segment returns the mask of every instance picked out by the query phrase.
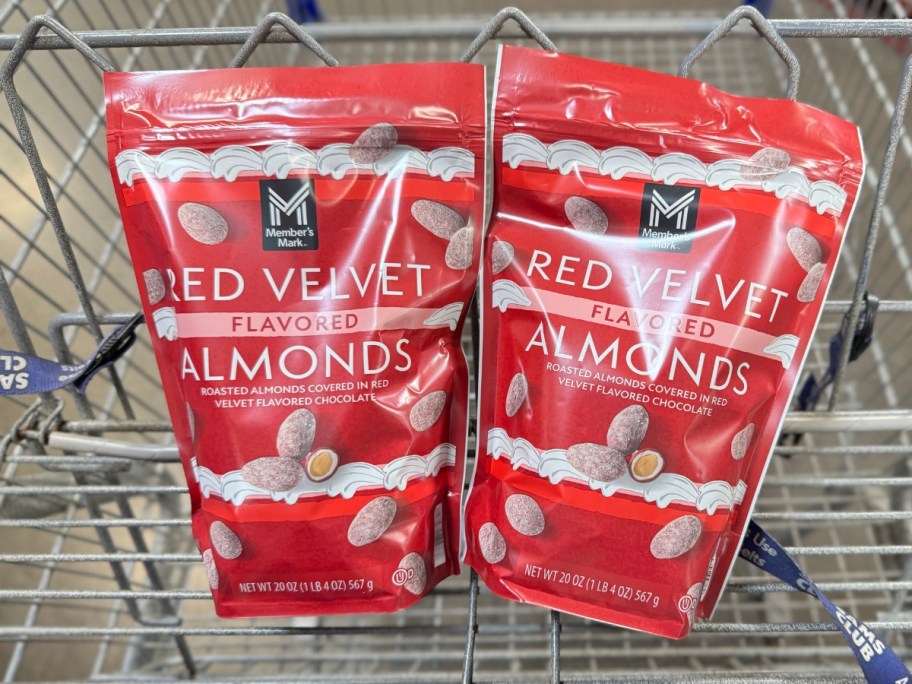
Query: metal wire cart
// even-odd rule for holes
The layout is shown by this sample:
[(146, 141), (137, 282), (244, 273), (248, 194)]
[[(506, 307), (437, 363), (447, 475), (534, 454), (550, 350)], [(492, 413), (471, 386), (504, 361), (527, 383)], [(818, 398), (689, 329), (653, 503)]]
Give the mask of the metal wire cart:
[[(912, 141), (902, 124), (912, 81), (912, 23), (898, 0), (779, 0), (771, 24), (798, 58), (789, 64), (737, 14), (722, 22), (737, 3), (716, 1), (528, 2), (520, 13), (483, 0), (340, 0), (322, 3), (263, 0), (10, 0), (0, 11), (0, 82), (9, 107), (0, 112), (0, 335), (0, 346), (72, 362), (86, 358), (111, 326), (127, 321), (140, 306), (107, 169), (100, 72), (106, 70), (193, 69), (243, 64), (316, 64), (295, 23), (268, 13), (291, 10), (306, 29), (343, 64), (472, 58), (492, 66), (497, 39), (531, 44), (537, 27), (563, 51), (674, 73), (690, 53), (688, 74), (738, 94), (781, 97), (800, 63), (799, 98), (861, 125), (869, 164), (856, 214), (805, 372), (835, 375), (816, 410), (790, 414), (755, 516), (792, 551), (831, 599), (868, 622), (906, 659), (912, 655), (912, 359), (908, 339), (912, 330)], [(465, 571), (413, 608), (394, 615), (223, 621), (214, 616), (204, 573), (190, 535), (186, 492), (145, 327), (138, 342), (114, 368), (96, 377), (85, 396), (67, 392), (0, 401), (0, 672), (4, 681), (237, 681), (400, 682), (410, 681), (863, 682), (851, 652), (818, 602), (739, 564), (713, 622), (698, 624), (691, 638), (671, 642), (493, 598)], [(846, 344), (831, 360), (830, 338), (872, 323), (874, 299), (880, 299), (871, 346)]]

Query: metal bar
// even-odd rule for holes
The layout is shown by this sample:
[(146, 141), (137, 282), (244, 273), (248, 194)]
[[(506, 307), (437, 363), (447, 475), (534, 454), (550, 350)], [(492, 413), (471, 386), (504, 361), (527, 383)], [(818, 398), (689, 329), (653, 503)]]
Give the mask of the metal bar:
[(77, 496), (81, 495), (122, 494), (134, 495), (141, 494), (186, 494), (188, 490), (186, 486), (122, 485), (89, 485), (57, 486), (37, 486), (33, 485), (11, 486), (0, 485), (0, 495), (68, 495)]
[[(832, 622), (794, 622), (772, 623), (736, 623), (714, 622), (703, 622), (694, 625), (692, 632), (699, 633), (737, 633), (760, 634), (777, 634), (793, 632), (798, 633), (812, 633), (841, 632), (842, 627)], [(912, 629), (912, 621), (884, 621), (870, 620), (865, 623), (872, 629), (876, 631), (908, 630)]]
[[(882, 300), (878, 306), (878, 314), (885, 313), (912, 313), (912, 300)], [(849, 311), (852, 305), (852, 300), (830, 300), (824, 304), (824, 314), (843, 314)]]
[(792, 100), (796, 99), (800, 73), (800, 65), (796, 56), (769, 21), (754, 6), (742, 5), (733, 11), (722, 21), (686, 56), (679, 69), (679, 76), (687, 76), (688, 71), (695, 61), (720, 40), (732, 32), (736, 25), (744, 19), (748, 20), (759, 35), (767, 41), (780, 57), (785, 64), (788, 72), (786, 91), (786, 97)]
[(28, 463), (40, 465), (46, 470), (69, 472), (75, 470), (83, 470), (94, 472), (109, 470), (121, 472), (129, 469), (133, 464), (132, 460), (113, 457), (103, 457), (91, 455), (79, 456), (16, 455), (18, 456), (7, 456), (4, 460), (8, 463)]
[(63, 422), (59, 427), (61, 431), (87, 434), (104, 432), (172, 432), (172, 425), (169, 421), (111, 420), (76, 420)]
[[(123, 590), (119, 591), (61, 590), (0, 590), (0, 601), (5, 601), (29, 599), (56, 599), (79, 600), (90, 599), (94, 600), (107, 599), (115, 599), (136, 601), (141, 599), (152, 600), (182, 600), (191, 599), (196, 600), (211, 599), (211, 592), (186, 590), (180, 591), (173, 590), (163, 591), (157, 591)], [(106, 562), (111, 560), (105, 558)]]
[[(551, 38), (626, 38), (640, 36), (704, 36), (716, 28), (722, 19), (710, 17), (662, 16), (639, 17), (545, 18), (533, 18), (535, 25)], [(319, 41), (348, 41), (361, 40), (380, 41), (400, 39), (474, 39), (488, 19), (466, 19), (452, 18), (445, 21), (430, 19), (403, 21), (355, 21), (314, 23), (308, 25), (308, 32)], [(129, 29), (112, 29), (74, 32), (77, 38), (93, 49), (112, 48), (242, 45), (250, 36), (253, 26), (247, 27)], [(912, 37), (912, 25), (905, 19), (770, 19), (770, 23), (781, 36), (796, 38), (893, 38)], [(36, 38), (31, 50), (56, 50), (70, 48), (64, 40), (55, 35), (43, 35)], [(297, 43), (298, 39), (285, 30), (273, 30), (261, 41), (266, 44), (282, 44)], [(14, 34), (0, 34), (0, 50), (11, 50), (19, 36)], [(503, 30), (499, 37), (512, 40), (528, 36), (519, 29)], [(746, 37), (752, 34), (749, 29), (736, 29), (732, 32)]]
[[(892, 591), (902, 589), (912, 589), (912, 581), (900, 581), (864, 582), (826, 582), (814, 583), (824, 592), (850, 591), (863, 592), (877, 592)], [(728, 585), (726, 590), (738, 593), (803, 593), (789, 585), (777, 582), (759, 582), (741, 583), (733, 582)]]
[(879, 454), (888, 455), (912, 455), (912, 446), (903, 444), (859, 445), (851, 445), (847, 444), (838, 446), (823, 446), (819, 447), (809, 446), (775, 446), (775, 452), (784, 455), (796, 455), (833, 456), (850, 454), (865, 455), (875, 455)]
[(339, 62), (306, 31), (299, 25), (286, 15), (278, 12), (273, 12), (268, 14), (250, 31), (247, 39), (229, 64), (230, 68), (238, 68), (244, 65), (259, 45), (264, 41), (274, 28), (278, 26), (295, 38), (297, 42), (306, 47), (328, 66), (333, 67), (339, 66)]
[(502, 9), (482, 27), (469, 47), (465, 50), (460, 59), (463, 62), (470, 62), (487, 43), (495, 38), (499, 34), (506, 23), (511, 20), (518, 26), (524, 36), (533, 40), (546, 50), (556, 51), (557, 47), (539, 27), (533, 23), (525, 13), (515, 7), (507, 7)]
[(175, 462), (179, 460), (178, 450), (176, 446), (170, 446), (150, 444), (141, 444), (109, 440), (81, 435), (56, 432), (49, 433), (47, 446), (67, 451), (81, 452), (158, 462)]
[(784, 547), (791, 555), (806, 556), (819, 556), (840, 554), (851, 555), (867, 555), (912, 554), (912, 545), (857, 546), (838, 546), (815, 546), (817, 547), (803, 546), (799, 547), (795, 546)]
[[(397, 626), (295, 627), (262, 626), (258, 627), (126, 627), (104, 628), (83, 626), (77, 627), (0, 627), (0, 641), (47, 640), (72, 639), (82, 640), (105, 636), (167, 636), (199, 637), (204, 636), (321, 636), (385, 634), (420, 635), (435, 633), (464, 635), (464, 628), (458, 625), (442, 625), (422, 624)], [(716, 622), (703, 622), (694, 625), (693, 632), (714, 634), (723, 633), (749, 634), (820, 633), (838, 632), (840, 628), (831, 622), (736, 623)], [(479, 633), (493, 635), (518, 633), (533, 634), (548, 633), (550, 627), (533, 623), (519, 625), (479, 624)], [(562, 632), (572, 634), (589, 631), (616, 630), (616, 627), (595, 622), (581, 624), (570, 623), (562, 625)], [(868, 626), (875, 631), (912, 630), (912, 621), (897, 620), (893, 621), (866, 621)]]
[[(87, 544), (91, 546), (100, 546), (97, 537), (87, 535), (75, 534), (70, 530), (65, 533), (67, 539), (75, 542)], [(40, 532), (57, 537), (63, 536), (64, 533), (58, 531), (51, 528), (38, 528), (34, 531)], [(128, 549), (117, 548), (116, 552), (120, 553), (133, 552)]]
[[(903, 132), (906, 107), (912, 87), (912, 55), (904, 63), (902, 79), (897, 94), (890, 126), (889, 142), (881, 166), (862, 262), (856, 284), (852, 304), (846, 319), (844, 334), (845, 339), (853, 339), (863, 304), (862, 300), (878, 235), (885, 202), (894, 165), (898, 145)], [(852, 344), (844, 344), (837, 369), (833, 379), (828, 405), (830, 411), (834, 410), (851, 352)]]
[[(84, 639), (105, 636), (162, 636), (166, 637), (181, 636), (187, 637), (202, 636), (323, 636), (387, 634), (411, 634), (420, 636), (432, 633), (444, 633), (464, 635), (464, 627), (457, 625), (418, 624), (395, 626), (363, 626), (281, 627), (277, 626), (192, 628), (188, 627), (130, 627), (102, 628), (86, 626), (76, 627), (46, 627), (28, 628), (0, 626), (0, 641), (18, 641), (28, 639), (51, 640), (66, 638)], [(503, 629), (496, 629), (497, 625), (492, 625), (484, 632), (505, 633)], [(536, 632), (542, 632), (541, 627), (535, 627)]]
[(856, 487), (873, 486), (896, 487), (912, 487), (912, 477), (823, 477), (805, 476), (769, 476), (764, 479), (765, 485), (821, 487)]
[(466, 637), (466, 648), (464, 653), (462, 679), (462, 684), (473, 684), (475, 644), (478, 628), (477, 610), (478, 592), (478, 578), (476, 573), (473, 568), (470, 572), (468, 614), (468, 625)]
[(782, 520), (811, 522), (836, 521), (873, 521), (878, 522), (908, 520), (912, 520), (912, 509), (903, 511), (866, 511), (854, 512), (832, 511), (804, 512), (796, 512), (780, 511), (772, 512), (766, 511), (753, 513), (753, 519), (761, 521), (778, 521)]
[(65, 554), (61, 553), (55, 554), (50, 553), (40, 554), (0, 554), (0, 563), (32, 563), (53, 562), (57, 563), (64, 562), (106, 562), (112, 560), (124, 562), (154, 561), (169, 563), (195, 563), (200, 561), (200, 554), (159, 553), (115, 553), (89, 554)]
[(562, 627), (560, 618), (560, 614), (556, 611), (552, 610), (550, 613), (550, 672), (551, 684), (561, 684), (560, 641), (560, 636)]
[[(315, 677), (308, 676), (304, 674), (280, 674), (268, 676), (268, 682), (292, 682), (299, 684), (402, 684), (403, 680), (401, 675), (367, 675), (361, 676), (353, 675), (321, 674)], [(156, 675), (141, 674), (129, 676), (119, 675), (104, 675), (93, 677), (92, 681), (137, 682), (154, 682), (171, 681)], [(419, 678), (411, 681), (420, 681), (429, 684), (441, 683), (448, 684), (452, 681), (452, 675), (432, 672), (423, 672)], [(225, 676), (219, 675), (216, 680), (205, 677), (199, 677), (194, 681), (201, 682), (238, 682), (244, 684), (248, 684), (250, 680), (247, 675), (233, 676)], [(509, 678), (505, 679), (499, 678), (495, 680), (484, 680), (483, 684), (510, 684), (514, 682), (529, 684), (528, 678), (524, 679)], [(831, 684), (830, 680), (822, 681), (822, 684)]]
[(50, 519), (34, 518), (4, 519), (0, 518), (0, 528), (28, 527), (52, 529), (81, 527), (90, 528), (127, 527), (189, 527), (190, 519), (104, 519), (100, 518), (80, 519)]
[(912, 429), (912, 410), (886, 410), (884, 411), (827, 411), (792, 413), (787, 416), (785, 420), (783, 430), (794, 432), (842, 432), (846, 431), (857, 432), (903, 430)]

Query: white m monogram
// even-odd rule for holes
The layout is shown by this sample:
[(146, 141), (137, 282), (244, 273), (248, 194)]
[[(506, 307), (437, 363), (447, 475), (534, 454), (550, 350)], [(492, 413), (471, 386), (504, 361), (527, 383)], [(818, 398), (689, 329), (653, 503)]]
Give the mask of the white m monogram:
[(310, 195), (310, 183), (306, 183), (287, 201), (277, 194), (272, 188), (268, 188), (268, 195), (270, 222), (271, 226), (276, 227), (281, 226), (281, 215), (290, 216), (294, 215), (294, 220), (298, 226), (307, 226), (307, 206), (305, 201)]
[(675, 227), (678, 230), (685, 230), (687, 224), (687, 220), (690, 204), (695, 196), (695, 191), (692, 190), (670, 205), (662, 198), (657, 189), (653, 189), (650, 211), (649, 226), (655, 228), (659, 227), (661, 218), (670, 219), (674, 218), (676, 222)]

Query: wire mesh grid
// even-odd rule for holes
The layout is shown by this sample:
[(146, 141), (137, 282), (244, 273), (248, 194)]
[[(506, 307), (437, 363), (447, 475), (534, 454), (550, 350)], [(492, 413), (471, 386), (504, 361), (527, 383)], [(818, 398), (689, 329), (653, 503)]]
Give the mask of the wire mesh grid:
[[(470, 573), (450, 579), (414, 608), (393, 615), (223, 621), (215, 619), (189, 528), (187, 500), (148, 338), (145, 333), (112, 374), (95, 379), (85, 399), (66, 392), (31, 403), (9, 398), (0, 402), (0, 428), (9, 432), (0, 450), (0, 672), (5, 680), (163, 681), (190, 678), (219, 681), (520, 681), (703, 682), (862, 681), (852, 656), (819, 604), (739, 564), (717, 614), (683, 642), (671, 642), (497, 599), (478, 587)], [(829, 364), (828, 341), (848, 316), (857, 317), (865, 288), (882, 298), (873, 346), (846, 369), (823, 411), (788, 417), (785, 432), (804, 433), (803, 441), (777, 449), (756, 513), (836, 602), (879, 629), (902, 656), (910, 656), (912, 571), (912, 367), (907, 341), (912, 321), (912, 264), (909, 220), (912, 143), (902, 123), (911, 74), (905, 59), (912, 30), (897, 3), (785, 0), (777, 3), (775, 25), (802, 63), (799, 99), (858, 122), (869, 162), (860, 201), (806, 368), (820, 375)], [(8, 325), (0, 327), (0, 348), (18, 348), (70, 362), (91, 354), (99, 334), (140, 308), (107, 170), (99, 67), (76, 52), (69, 34), (42, 29), (28, 47), (19, 42), (37, 13), (57, 18), (114, 68), (134, 70), (219, 67), (231, 61), (257, 21), (286, 3), (248, 0), (174, 1), (22, 0), (0, 8), (0, 46), (20, 67), (0, 73), (11, 108), (0, 113), (0, 304)], [(675, 73), (682, 60), (733, 6), (720, 2), (687, 2), (687, 9), (641, 0), (634, 2), (577, 2), (558, 13), (541, 1), (523, 6), (533, 20), (563, 51)], [(306, 27), (342, 64), (457, 59), (499, 7), (487, 1), (339, 0), (325, 5), (326, 21)], [(781, 97), (788, 72), (779, 57), (751, 31), (738, 29), (701, 56), (689, 74), (735, 93)], [(317, 64), (315, 56), (278, 30), (251, 55), (250, 65)], [(509, 21), (500, 37), (511, 42), (531, 42)], [(491, 66), (497, 51), (488, 43), (474, 59)]]

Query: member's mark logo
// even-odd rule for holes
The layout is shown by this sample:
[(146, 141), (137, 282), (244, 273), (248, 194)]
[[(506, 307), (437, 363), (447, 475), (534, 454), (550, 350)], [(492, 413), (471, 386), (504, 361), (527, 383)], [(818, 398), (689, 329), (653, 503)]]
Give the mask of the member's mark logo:
[(645, 250), (686, 253), (690, 251), (695, 232), (700, 193), (698, 188), (646, 183), (642, 199), (638, 247)]
[(314, 250), (318, 248), (318, 241), (316, 207), (312, 181), (308, 179), (278, 179), (260, 181), (260, 193), (263, 241), (263, 249), (267, 251), (302, 250)]

